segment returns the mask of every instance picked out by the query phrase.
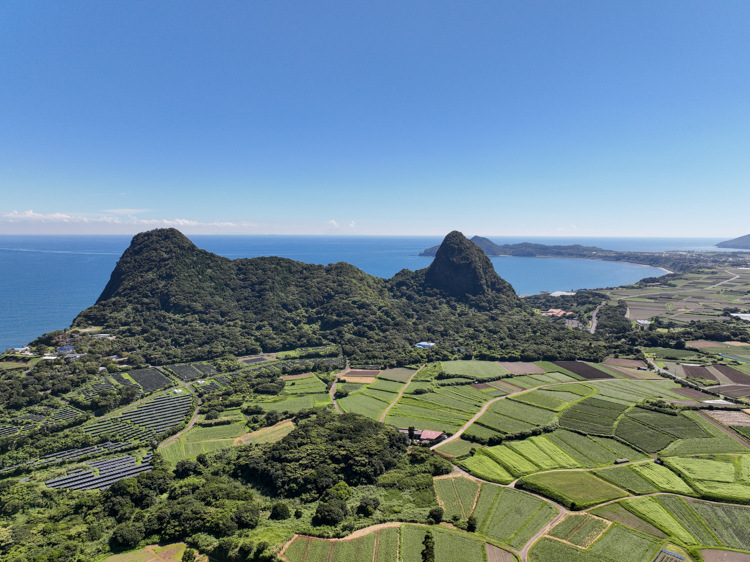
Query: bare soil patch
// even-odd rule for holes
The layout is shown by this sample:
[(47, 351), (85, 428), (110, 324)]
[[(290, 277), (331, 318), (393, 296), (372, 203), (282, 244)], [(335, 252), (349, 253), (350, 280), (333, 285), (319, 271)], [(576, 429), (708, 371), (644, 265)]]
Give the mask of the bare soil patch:
[(736, 384), (750, 384), (750, 376), (731, 367), (724, 365), (714, 365), (713, 368), (726, 377), (732, 382)]
[(744, 342), (729, 341), (725, 342), (722, 342), (727, 345), (740, 347), (743, 346), (750, 346), (750, 343)]
[(488, 562), (515, 562), (516, 558), (512, 554), (501, 549), (493, 545), (486, 543), (486, 553)]
[(498, 362), (502, 367), (511, 373), (516, 375), (535, 374), (543, 374), (545, 371), (533, 363), (529, 362), (522, 362)]
[(737, 398), (737, 397), (741, 397), (750, 396), (750, 386), (746, 385), (726, 385), (719, 387), (714, 387), (711, 389), (717, 391), (724, 395)]
[(750, 554), (747, 554), (738, 552), (718, 550), (703, 550), (699, 552), (702, 555), (704, 562), (750, 562)]
[(470, 385), (468, 385), (474, 388), (479, 390), (483, 390), (493, 388), (495, 388), (490, 385), (485, 383), (474, 383)]
[(703, 340), (697, 340), (693, 341), (686, 342), (688, 346), (699, 348), (717, 348), (724, 347), (723, 343), (709, 341)]
[(714, 419), (725, 425), (732, 426), (739, 426), (750, 427), (750, 416), (741, 411), (705, 410), (704, 413), (710, 416)]
[(601, 379), (611, 379), (615, 377), (583, 362), (577, 361), (556, 361), (554, 364), (588, 380)]
[(624, 367), (636, 368), (641, 367), (645, 368), (646, 366), (644, 362), (639, 360), (628, 359), (614, 358), (608, 358), (604, 363), (608, 365), (614, 365)]
[(280, 377), (283, 380), (292, 380), (304, 378), (311, 376), (311, 373), (302, 373), (304, 374), (292, 375), (284, 375)]
[(682, 367), (685, 374), (688, 378), (695, 378), (702, 379), (711, 380), (719, 382), (717, 377), (706, 368), (705, 367), (690, 365), (683, 365)]
[(350, 370), (347, 374), (348, 377), (377, 377), (380, 371), (376, 370)]
[(376, 377), (363, 377), (361, 376), (357, 377), (353, 377), (348, 374), (339, 379), (345, 382), (363, 384), (369, 384), (375, 382)]
[(712, 399), (716, 397), (702, 392), (694, 389), (686, 388), (680, 388), (678, 389), (671, 389), (672, 391), (680, 394), (689, 398), (693, 398), (697, 400), (703, 400)]

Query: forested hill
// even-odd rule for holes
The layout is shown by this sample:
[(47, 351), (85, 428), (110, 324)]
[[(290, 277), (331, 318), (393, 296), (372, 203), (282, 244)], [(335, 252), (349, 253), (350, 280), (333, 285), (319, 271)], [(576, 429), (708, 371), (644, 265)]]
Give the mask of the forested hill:
[(533, 315), (522, 303), (510, 285), (498, 276), (486, 255), (459, 232), (450, 232), (429, 268), (416, 271), (403, 270), (388, 281), (369, 275), (349, 264), (313, 265), (276, 257), (231, 260), (199, 249), (176, 229), (161, 229), (138, 234), (120, 259), (97, 303), (77, 316), (73, 327), (100, 326), (117, 335), (126, 347), (138, 350), (152, 363), (214, 358), (230, 353), (237, 355), (335, 343), (352, 359), (400, 363), (422, 359), (413, 343), (424, 340), (435, 341), (447, 354), (459, 346), (487, 356), (509, 357), (560, 354), (580, 357), (592, 348), (584, 335), (568, 333)]
[(743, 236), (716, 244), (716, 247), (720, 248), (737, 249), (750, 250), (750, 234)]

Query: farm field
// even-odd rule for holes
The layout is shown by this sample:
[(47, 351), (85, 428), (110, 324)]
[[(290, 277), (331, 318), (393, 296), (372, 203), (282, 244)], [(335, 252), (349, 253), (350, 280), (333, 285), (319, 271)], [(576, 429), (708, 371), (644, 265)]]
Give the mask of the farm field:
[(548, 537), (544, 537), (532, 547), (529, 553), (529, 561), (540, 562), (650, 562), (654, 560), (660, 549), (661, 541), (640, 533), (622, 525), (614, 524), (591, 546), (585, 550)]
[(467, 454), (474, 448), (478, 446), (470, 441), (466, 441), (459, 438), (459, 439), (440, 445), (436, 450), (441, 453), (453, 457), (459, 457)]
[(434, 484), (436, 492), (440, 505), (444, 508), (445, 512), (444, 519), (450, 520), (454, 515), (465, 521), (472, 514), (478, 495), (480, 486), (476, 481), (463, 477), (449, 477), (445, 478), (434, 479)]
[(409, 379), (416, 371), (412, 369), (402, 368), (395, 368), (382, 371), (379, 373), (378, 378), (383, 379), (389, 380), (401, 383), (406, 383)]
[(588, 472), (578, 471), (560, 471), (531, 475), (523, 479), (523, 487), (552, 499), (571, 509), (580, 509), (622, 497), (628, 496), (625, 491), (599, 478)]
[[(491, 398), (484, 393), (468, 385), (463, 386), (451, 386), (439, 388), (426, 394), (416, 395), (404, 394), (401, 398), (389, 411), (386, 423), (400, 427), (406, 427), (413, 426), (418, 429), (425, 429), (454, 432), (462, 426), (479, 410), (481, 406)], [(392, 394), (390, 400), (396, 397)]]
[(545, 370), (541, 367), (534, 363), (517, 361), (519, 362), (499, 362), (500, 366), (510, 373), (515, 375), (538, 374), (545, 373)]
[[(465, 562), (484, 562), (484, 541), (469, 533), (462, 533), (438, 527), (429, 527), (433, 534), (435, 542), (435, 562), (454, 562), (458, 560)], [(422, 562), (423, 541), (428, 527), (408, 524), (403, 524), (401, 528), (401, 559), (405, 562)]]
[(552, 504), (530, 494), (510, 488), (503, 488), (489, 484), (482, 484), (479, 498), (474, 513), (478, 523), (478, 531), (482, 534), (501, 543), (505, 543), (516, 549), (520, 549), (543, 527), (557, 515), (559, 509)]
[(245, 405), (251, 405), (258, 406), (266, 410), (297, 412), (301, 410), (320, 406), (324, 406), (332, 403), (329, 393), (324, 393), (306, 394), (293, 394), (270, 400), (249, 402)]
[(587, 513), (569, 513), (546, 534), (551, 537), (556, 538), (582, 548), (587, 548), (600, 537), (601, 534), (608, 528), (611, 523), (609, 521), (592, 516)]
[(396, 560), (399, 544), (399, 526), (392, 527), (380, 528), (356, 538), (331, 540), (315, 538), (306, 536), (296, 536), (284, 554), (290, 562), (374, 562)]
[(500, 363), (491, 361), (478, 361), (472, 360), (470, 361), (446, 361), (442, 362), (442, 368), (446, 373), (454, 375), (461, 375), (478, 380), (484, 380), (509, 376), (510, 372), (504, 368)]

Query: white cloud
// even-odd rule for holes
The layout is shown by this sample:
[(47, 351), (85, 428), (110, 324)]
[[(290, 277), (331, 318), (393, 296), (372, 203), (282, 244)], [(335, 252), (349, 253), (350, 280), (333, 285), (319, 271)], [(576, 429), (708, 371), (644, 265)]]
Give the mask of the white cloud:
[(238, 226), (231, 222), (203, 222), (186, 219), (138, 219), (132, 216), (127, 219), (110, 216), (101, 216), (71, 215), (60, 213), (54, 213), (48, 214), (36, 213), (31, 210), (20, 212), (14, 211), (0, 215), (1, 222), (12, 223), (65, 223), (125, 225), (148, 226), (156, 227), (163, 226), (177, 226), (181, 227), (190, 226), (233, 227)]
[(355, 226), (355, 221), (351, 221), (349, 225), (350, 228), (355, 228), (356, 224)]
[(332, 228), (338, 229), (340, 227), (338, 223), (334, 220), (331, 220), (326, 223)]

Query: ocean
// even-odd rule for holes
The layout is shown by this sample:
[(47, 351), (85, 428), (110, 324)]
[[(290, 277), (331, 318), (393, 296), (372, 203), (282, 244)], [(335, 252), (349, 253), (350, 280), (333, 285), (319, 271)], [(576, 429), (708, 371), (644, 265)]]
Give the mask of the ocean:
[[(6, 236), (0, 236), (0, 350), (24, 345), (45, 332), (68, 327), (79, 312), (94, 303), (105, 286), (118, 259), (130, 242), (131, 236)], [(309, 263), (328, 264), (342, 261), (350, 263), (375, 276), (389, 278), (402, 269), (420, 269), (428, 266), (431, 259), (416, 255), (427, 248), (439, 244), (443, 237), (394, 236), (222, 236), (188, 236), (198, 247), (232, 259), (275, 255)], [(512, 284), (519, 295), (527, 295), (550, 291), (615, 286), (632, 283), (644, 277), (662, 275), (662, 270), (633, 264), (570, 259), (505, 257), (491, 259), (497, 272)], [(501, 237), (489, 236), (492, 241), (499, 244), (528, 241), (545, 244), (580, 244), (621, 251), (710, 250), (722, 239), (688, 238), (593, 238)]]

